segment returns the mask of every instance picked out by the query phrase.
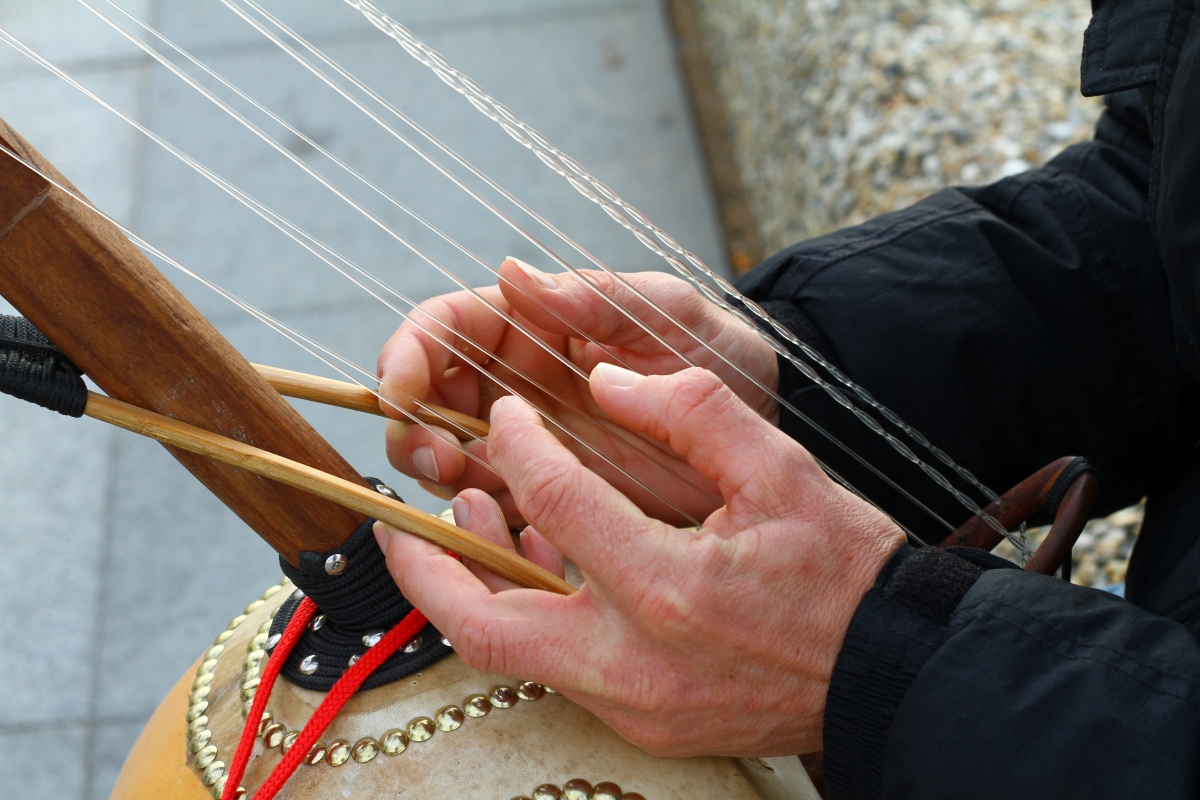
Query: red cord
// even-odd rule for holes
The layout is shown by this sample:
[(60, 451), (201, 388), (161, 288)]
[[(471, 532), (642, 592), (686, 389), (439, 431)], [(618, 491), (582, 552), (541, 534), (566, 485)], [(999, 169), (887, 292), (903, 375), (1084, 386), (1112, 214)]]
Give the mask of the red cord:
[[(427, 624), (425, 616), (414, 609), (340, 677), (304, 727), (298, 738), (254, 796), (254, 800), (271, 800), (295, 771), (344, 705), (370, 675), (377, 668)], [(296, 644), (316, 611), (316, 604), (306, 597), (289, 622), (283, 636), (268, 660), (243, 730), (221, 800), (233, 800), (245, 772), (266, 704), (281, 667)]]

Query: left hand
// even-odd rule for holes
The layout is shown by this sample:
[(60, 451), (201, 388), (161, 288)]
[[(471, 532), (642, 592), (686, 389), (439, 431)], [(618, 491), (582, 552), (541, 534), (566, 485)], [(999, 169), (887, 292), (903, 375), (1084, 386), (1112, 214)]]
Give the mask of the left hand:
[[(805, 450), (744, 404), (715, 375), (699, 368), (648, 378), (604, 363), (591, 372), (590, 387), (596, 402), (619, 424), (662, 441), (718, 486), (726, 505), (710, 515), (698, 533), (679, 529), (650, 517), (580, 462), (542, 426), (539, 418), (520, 398), (504, 397), (493, 405), (487, 453), (531, 527), (522, 536), (526, 557), (562, 574), (560, 552), (578, 564), (588, 581), (570, 598), (519, 587), (474, 565), (463, 565), (433, 545), (377, 523), (376, 533), (392, 573), (404, 594), (440, 628), (465, 662), (477, 669), (545, 683), (592, 711), (628, 740), (654, 754), (769, 756), (820, 751), (826, 690), (851, 617), (881, 568), (904, 536), (883, 513), (831, 482)], [(456, 498), (456, 517), (466, 529), (512, 547), (503, 515), (490, 496), (472, 488)]]

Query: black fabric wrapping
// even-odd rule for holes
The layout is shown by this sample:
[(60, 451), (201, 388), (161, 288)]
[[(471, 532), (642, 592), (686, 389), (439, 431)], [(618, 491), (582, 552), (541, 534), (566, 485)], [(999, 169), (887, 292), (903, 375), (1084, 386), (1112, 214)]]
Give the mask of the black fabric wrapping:
[(0, 392), (28, 401), (71, 417), (82, 417), (87, 401), (87, 389), (80, 370), (28, 321), (21, 317), (0, 315)]
[[(375, 633), (386, 633), (414, 608), (402, 595), (388, 571), (384, 557), (375, 540), (372, 529), (375, 520), (369, 518), (341, 547), (305, 560), (323, 565), (327, 556), (337, 553), (347, 557), (348, 565), (341, 574), (330, 576), (321, 571), (298, 569), (280, 557), (281, 568), (302, 593), (312, 599), (327, 619), (317, 631), (305, 631), (280, 672), (288, 681), (303, 688), (327, 692), (348, 668), (350, 657), (363, 655), (368, 649), (362, 637)], [(386, 685), (421, 670), (450, 654), (453, 650), (444, 644), (440, 632), (430, 623), (418, 635), (422, 644), (411, 654), (398, 650), (362, 684), (365, 689)], [(271, 634), (281, 634), (301, 601), (301, 597), (294, 594), (281, 607), (271, 627)], [(298, 665), (308, 655), (315, 656), (319, 665), (315, 673), (308, 675), (301, 672)], [(377, 488), (381, 485), (376, 479), (367, 478)]]

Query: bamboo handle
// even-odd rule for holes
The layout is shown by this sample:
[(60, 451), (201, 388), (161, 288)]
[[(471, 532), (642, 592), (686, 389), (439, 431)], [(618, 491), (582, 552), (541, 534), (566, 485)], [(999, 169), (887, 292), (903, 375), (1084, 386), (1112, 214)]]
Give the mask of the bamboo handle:
[(85, 415), (156, 440), (291, 486), (367, 515), (454, 552), (524, 586), (568, 595), (576, 590), (570, 584), (512, 552), (458, 527), (406, 504), (383, 496), (372, 490), (291, 460), (99, 394), (89, 392)]
[[(279, 394), (286, 396), (384, 416), (378, 397), (366, 388), (353, 384), (271, 366), (253, 364), (255, 368)], [(427, 404), (427, 408), (419, 408), (412, 412), (416, 418), (427, 424), (449, 429), (462, 439), (485, 438), (490, 428), (487, 422), (447, 408)]]

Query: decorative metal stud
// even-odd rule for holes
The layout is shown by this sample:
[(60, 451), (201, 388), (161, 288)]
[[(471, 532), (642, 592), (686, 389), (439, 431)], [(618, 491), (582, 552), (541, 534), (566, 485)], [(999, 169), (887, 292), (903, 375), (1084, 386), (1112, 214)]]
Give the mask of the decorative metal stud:
[(354, 744), (351, 750), (351, 755), (354, 761), (358, 763), (367, 763), (374, 759), (380, 751), (378, 742), (374, 739), (370, 737), (365, 737)]
[(243, 670), (251, 670), (255, 669), (259, 666), (266, 656), (265, 650), (260, 649), (256, 649), (249, 652), (243, 662)]
[(285, 735), (280, 744), (281, 752), (285, 754), (291, 749), (299, 737), (300, 733), (299, 731), (291, 731)]
[(560, 790), (556, 785), (550, 784), (543, 784), (534, 789), (533, 796), (533, 800), (562, 800), (562, 794)]
[(314, 765), (319, 763), (324, 759), (327, 748), (324, 740), (318, 740), (312, 747), (303, 760), (308, 765)]
[(505, 686), (495, 686), (489, 693), (489, 701), (495, 708), (508, 709), (515, 705), (518, 699), (516, 692), (513, 688)]
[(591, 800), (592, 786), (588, 781), (581, 779), (573, 779), (564, 784), (563, 789), (563, 800)]
[(308, 655), (300, 662), (299, 669), (303, 674), (310, 675), (314, 674), (319, 669), (319, 663), (315, 655)]
[(248, 615), (264, 605), (265, 601), (261, 599), (253, 600), (245, 609), (243, 614)]
[(558, 696), (560, 693), (548, 686), (542, 685), (543, 690), (548, 694)]
[(469, 697), (464, 700), (463, 707), (467, 716), (478, 718), (485, 716), (491, 711), (492, 706), (486, 696), (477, 694)]
[(219, 800), (223, 797), (224, 791), (228, 778), (228, 776), (222, 776), (211, 786), (211, 793), (214, 800)]
[(544, 696), (545, 692), (544, 688), (539, 684), (535, 682), (523, 682), (517, 688), (517, 694), (520, 699), (528, 701), (534, 701), (540, 699)]
[(433, 720), (428, 717), (418, 717), (410, 722), (407, 727), (407, 734), (411, 742), (422, 742), (431, 738), (434, 734), (436, 730), (436, 725)]
[(211, 658), (203, 662), (198, 670), (197, 674), (200, 675), (209, 674), (214, 672), (217, 665), (217, 659)]
[(276, 633), (270, 635), (266, 640), (264, 644), (264, 649), (269, 651), (274, 649), (278, 644), (282, 637), (282, 633)]
[(233, 618), (228, 626), (228, 630), (232, 631), (234, 629), (238, 626), (245, 621), (247, 614), (242, 614)]
[(348, 566), (348, 560), (343, 554), (333, 554), (326, 559), (325, 564), (325, 569), (326, 573), (332, 576), (340, 575)]
[(225, 643), (233, 634), (233, 630), (229, 628), (219, 634), (214, 641), (214, 645), (220, 645)]
[(439, 730), (446, 732), (457, 730), (462, 725), (465, 720), (464, 710), (452, 705), (444, 707), (437, 712), (436, 719), (436, 724)]
[(196, 753), (193, 763), (196, 769), (200, 770), (204, 770), (216, 760), (217, 752), (216, 746), (210, 744), (204, 747)]
[(353, 667), (357, 663), (360, 658), (360, 656), (356, 654), (351, 656), (348, 660), (348, 667)]
[(591, 800), (622, 800), (622, 791), (619, 785), (611, 782), (602, 782), (593, 787), (592, 791)]
[(393, 756), (403, 753), (407, 748), (410, 740), (404, 730), (398, 729), (390, 729), (383, 734), (379, 739), (381, 751), (386, 755)]
[(188, 723), (188, 730), (189, 736), (194, 737), (198, 735), (202, 731), (207, 730), (209, 719), (207, 715), (201, 715)]
[(324, 625), (326, 621), (326, 614), (317, 614), (310, 622), (308, 626), (308, 630), (315, 632), (321, 629)]
[(194, 704), (205, 700), (211, 691), (211, 685), (205, 685), (193, 691), (190, 697), (190, 704)]
[(206, 729), (190, 737), (189, 742), (189, 748), (193, 753), (197, 752), (210, 743), (212, 732)]
[(294, 590), (291, 596), (291, 599), (297, 601), (302, 601), (305, 596), (304, 592), (298, 588)]
[(225, 775), (226, 765), (221, 761), (214, 761), (202, 772), (202, 780), (205, 786), (212, 786), (221, 778)]
[(351, 757), (351, 746), (349, 742), (340, 738), (330, 743), (326, 752), (325, 757), (326, 763), (333, 767), (338, 767), (346, 763)]
[(452, 648), (452, 645), (448, 638), (442, 636), (441, 644), (448, 648)]
[(263, 650), (268, 637), (267, 633), (260, 630), (252, 639), (249, 646), (251, 652)]
[(205, 655), (205, 660), (216, 659), (220, 656), (224, 649), (224, 644), (215, 644), (209, 649)]
[(241, 715), (243, 720), (248, 719), (250, 714), (253, 709), (253, 698), (248, 698), (242, 703)]
[(277, 584), (272, 586), (265, 590), (261, 596), (263, 600), (268, 600), (283, 589), (282, 585)]
[(410, 654), (416, 652), (422, 647), (423, 639), (421, 636), (416, 636), (404, 645), (402, 649), (403, 653)]
[(262, 738), (267, 748), (274, 748), (279, 746), (287, 732), (285, 726), (279, 723), (271, 723), (263, 731)]
[(213, 674), (211, 673), (198, 674), (192, 685), (193, 691), (194, 691), (207, 686), (213, 681)]
[(370, 648), (375, 646), (384, 636), (384, 631), (374, 631), (363, 636), (362, 639), (364, 646)]
[(273, 715), (268, 711), (263, 711), (261, 719), (257, 731), (257, 736), (262, 736), (266, 729), (273, 721)]
[(241, 686), (241, 695), (244, 700), (252, 700), (257, 689), (261, 682), (261, 677), (253, 677), (243, 682)]
[(191, 722), (204, 715), (210, 705), (205, 699), (190, 706), (186, 716), (186, 721)]
[(234, 795), (234, 800), (242, 800), (245, 798), (247, 793), (244, 787), (239, 786)]

